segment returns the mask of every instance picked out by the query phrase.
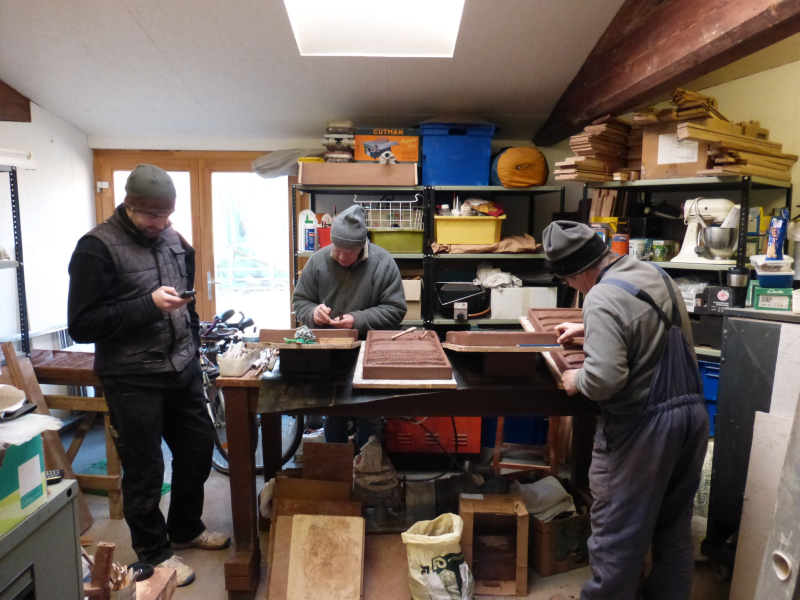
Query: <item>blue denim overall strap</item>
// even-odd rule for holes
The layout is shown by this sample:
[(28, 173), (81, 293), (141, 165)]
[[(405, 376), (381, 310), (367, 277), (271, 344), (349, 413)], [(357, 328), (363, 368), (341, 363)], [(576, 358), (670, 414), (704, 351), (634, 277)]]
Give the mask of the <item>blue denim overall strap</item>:
[(669, 292), (672, 304), (672, 319), (669, 318), (648, 293), (629, 282), (618, 279), (603, 279), (600, 283), (616, 286), (650, 305), (657, 313), (667, 327), (666, 338), (658, 364), (652, 380), (648, 396), (643, 404), (639, 414), (667, 410), (673, 407), (689, 404), (704, 403), (702, 384), (695, 360), (681, 327), (681, 317), (677, 303), (677, 298), (668, 276), (658, 265), (653, 265), (659, 272)]
[(594, 502), (591, 511), (592, 533), (588, 543), (592, 576), (583, 586), (580, 600), (634, 600), (647, 550), (652, 545), (652, 569), (644, 581), (641, 597), (647, 600), (690, 600), (694, 568), (691, 526), (693, 499), (697, 489), (708, 440), (708, 414), (705, 408), (699, 374), (691, 349), (680, 327), (680, 314), (671, 282), (661, 270), (673, 303), (673, 319), (669, 318), (647, 293), (628, 282), (610, 278), (600, 282), (621, 288), (653, 307), (667, 327), (663, 347), (647, 396), (638, 413), (631, 415), (617, 415), (604, 412), (598, 424), (589, 479)]

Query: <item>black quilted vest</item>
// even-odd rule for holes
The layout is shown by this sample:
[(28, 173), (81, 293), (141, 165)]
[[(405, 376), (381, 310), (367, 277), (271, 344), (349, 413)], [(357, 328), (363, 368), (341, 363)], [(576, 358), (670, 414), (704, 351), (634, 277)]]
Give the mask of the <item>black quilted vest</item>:
[[(115, 268), (117, 301), (122, 302), (150, 294), (161, 286), (171, 286), (181, 293), (187, 290), (185, 252), (178, 235), (172, 227), (166, 227), (152, 245), (142, 243), (140, 236), (134, 234), (116, 211), (110, 218), (86, 234), (101, 240), (109, 251)], [(110, 341), (96, 343), (94, 371), (107, 376), (112, 375), (175, 372), (181, 371), (192, 361), (195, 351), (188, 308), (184, 306), (126, 336)]]

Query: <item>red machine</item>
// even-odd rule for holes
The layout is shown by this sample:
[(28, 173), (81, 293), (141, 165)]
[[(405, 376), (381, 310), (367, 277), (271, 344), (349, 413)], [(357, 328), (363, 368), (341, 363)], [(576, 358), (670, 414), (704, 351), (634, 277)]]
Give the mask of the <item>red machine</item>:
[[(430, 433), (420, 426), (401, 419), (387, 419), (386, 450), (393, 453), (442, 453), (442, 449)], [(456, 430), (458, 435), (458, 454), (479, 453), (481, 444), (481, 417), (455, 417)], [(436, 436), (447, 451), (452, 453), (456, 450), (453, 438), (453, 428), (451, 418), (447, 417), (430, 417), (424, 420), (424, 424), (431, 433)], [(423, 421), (424, 417), (417, 417), (416, 421)]]

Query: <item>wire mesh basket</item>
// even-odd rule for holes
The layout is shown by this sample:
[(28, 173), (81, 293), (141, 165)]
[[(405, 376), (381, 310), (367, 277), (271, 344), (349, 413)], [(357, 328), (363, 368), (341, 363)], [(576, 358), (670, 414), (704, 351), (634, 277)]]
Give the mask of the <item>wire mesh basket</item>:
[(385, 196), (379, 200), (358, 200), (356, 197), (355, 201), (365, 209), (368, 229), (400, 229), (423, 230), (423, 223), (422, 198), (420, 194), (416, 194), (413, 200), (395, 200), (393, 196)]

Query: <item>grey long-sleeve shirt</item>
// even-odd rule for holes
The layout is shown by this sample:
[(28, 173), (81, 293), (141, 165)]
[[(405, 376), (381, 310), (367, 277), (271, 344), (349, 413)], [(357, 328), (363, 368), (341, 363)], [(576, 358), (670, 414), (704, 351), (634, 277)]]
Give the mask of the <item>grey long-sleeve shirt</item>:
[(331, 318), (351, 314), (354, 318), (354, 328), (358, 330), (361, 338), (366, 336), (367, 330), (395, 329), (404, 318), (407, 310), (400, 272), (394, 260), (386, 250), (368, 242), (361, 258), (349, 267), (343, 267), (331, 258), (331, 245), (314, 253), (303, 270), (293, 295), (293, 307), (298, 321), (312, 328), (323, 328), (314, 322), (313, 313), (316, 307), (322, 303), (331, 308)]
[[(587, 294), (584, 304), (585, 343), (586, 361), (576, 375), (575, 386), (584, 396), (599, 403), (603, 409), (613, 414), (631, 414), (637, 412), (647, 395), (665, 340), (666, 327), (652, 307), (616, 286), (597, 284)], [(672, 314), (672, 304), (669, 293), (659, 273), (653, 266), (626, 255), (607, 271), (602, 279), (620, 279), (631, 283), (648, 293), (670, 318)], [(682, 329), (692, 349), (693, 343), (689, 317), (676, 284), (670, 280), (678, 300)]]

